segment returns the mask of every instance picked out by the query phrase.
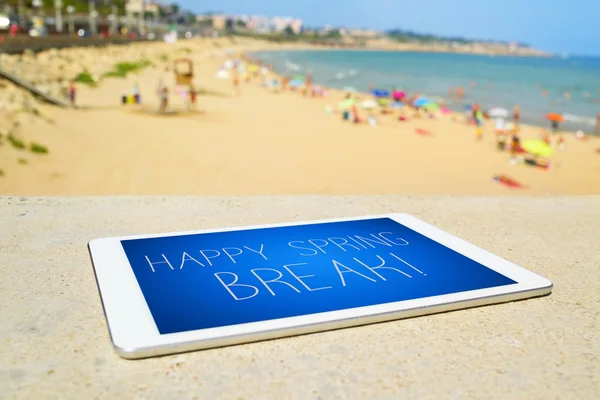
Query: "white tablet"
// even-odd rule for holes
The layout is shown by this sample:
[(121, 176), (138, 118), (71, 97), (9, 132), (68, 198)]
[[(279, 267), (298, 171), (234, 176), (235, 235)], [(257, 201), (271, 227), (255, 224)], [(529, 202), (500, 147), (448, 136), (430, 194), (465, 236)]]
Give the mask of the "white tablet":
[(124, 358), (141, 358), (360, 325), (521, 299), (549, 294), (553, 288), (550, 281), (404, 213), (287, 224), (97, 239), (88, 244), (112, 341), (118, 353)]

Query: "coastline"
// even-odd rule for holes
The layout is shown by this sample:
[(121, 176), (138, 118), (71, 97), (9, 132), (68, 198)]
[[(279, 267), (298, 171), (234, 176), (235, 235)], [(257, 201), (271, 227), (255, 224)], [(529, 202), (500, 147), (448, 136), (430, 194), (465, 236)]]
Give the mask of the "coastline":
[[(428, 52), (408, 50), (387, 50), (360, 48), (335, 48), (331, 49), (326, 47), (318, 48), (295, 46), (290, 47), (282, 46), (277, 48), (259, 49), (246, 53), (250, 56), (262, 62), (270, 64), (273, 60), (265, 58), (261, 58), (261, 53), (304, 52), (348, 52), (401, 53), (422, 54), (420, 53), (470, 55), (483, 57), (487, 54), (441, 52), (435, 51)], [(561, 130), (562, 133), (571, 134), (581, 130), (585, 135), (593, 135), (595, 124), (595, 120), (594, 116), (586, 115), (584, 116), (565, 113), (566, 118), (564, 123), (565, 127)], [(500, 106), (494, 103), (481, 103), (475, 100), (456, 101), (456, 99), (448, 98), (447, 93), (429, 93), (418, 88), (414, 88), (409, 92), (419, 92), (424, 97), (441, 99), (445, 102), (447, 107), (454, 112), (462, 115), (464, 112), (464, 106), (474, 102), (482, 104), (485, 107)], [(539, 118), (530, 117), (521, 121), (521, 125), (540, 128), (541, 129), (547, 129), (548, 125), (547, 121), (543, 121)], [(328, 88), (341, 93), (343, 88), (349, 86), (355, 86), (351, 84), (345, 84), (341, 81), (333, 85), (329, 84)], [(306, 73), (300, 70), (294, 71), (287, 70), (288, 74), (301, 74)], [(370, 93), (358, 90), (360, 95), (366, 97), (370, 96)], [(510, 55), (499, 55), (499, 57), (507, 57)], [(280, 79), (283, 76), (278, 75)]]

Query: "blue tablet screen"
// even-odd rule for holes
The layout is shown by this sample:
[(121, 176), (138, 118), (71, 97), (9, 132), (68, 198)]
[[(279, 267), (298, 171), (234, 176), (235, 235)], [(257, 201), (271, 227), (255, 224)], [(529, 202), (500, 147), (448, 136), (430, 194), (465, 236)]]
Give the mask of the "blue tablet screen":
[(424, 236), (389, 218), (378, 218), (364, 220), (186, 235), (121, 241), (160, 334), (165, 334), (366, 306), (513, 284), (516, 282)]

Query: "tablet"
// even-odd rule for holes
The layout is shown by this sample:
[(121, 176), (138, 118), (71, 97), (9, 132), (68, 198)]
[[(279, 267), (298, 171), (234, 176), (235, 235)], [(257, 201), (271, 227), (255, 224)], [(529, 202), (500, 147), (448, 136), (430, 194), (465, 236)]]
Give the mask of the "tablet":
[(140, 358), (335, 329), (516, 300), (549, 294), (553, 288), (550, 281), (404, 213), (352, 218), (236, 228), (97, 239), (89, 242), (89, 249), (112, 342), (118, 354), (125, 358)]

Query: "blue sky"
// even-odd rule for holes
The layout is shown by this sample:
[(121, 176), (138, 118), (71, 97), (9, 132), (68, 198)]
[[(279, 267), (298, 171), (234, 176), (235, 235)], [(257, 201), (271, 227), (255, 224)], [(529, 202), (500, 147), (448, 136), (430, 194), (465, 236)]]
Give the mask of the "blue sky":
[(184, 8), (198, 13), (213, 11), (217, 12), (273, 16), (278, 15), (300, 17), (310, 26), (332, 25), (385, 30), (397, 27), (427, 33), (460, 36), (479, 39), (514, 40), (527, 42), (538, 48), (549, 51), (576, 54), (600, 54), (600, 0), (416, 0), (226, 0), (174, 0)]

